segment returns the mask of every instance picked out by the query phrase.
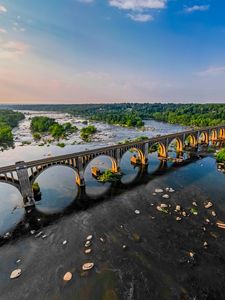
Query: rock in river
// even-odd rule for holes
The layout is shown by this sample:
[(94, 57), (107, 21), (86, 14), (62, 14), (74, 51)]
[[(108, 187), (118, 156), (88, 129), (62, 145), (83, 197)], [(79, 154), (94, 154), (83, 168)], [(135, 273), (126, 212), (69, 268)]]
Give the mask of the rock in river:
[(90, 262), (83, 264), (82, 269), (83, 270), (85, 271), (88, 270), (92, 269), (94, 267), (94, 263)]
[(88, 235), (86, 239), (87, 241), (92, 240), (93, 236), (94, 235)]
[(10, 276), (11, 280), (12, 279), (18, 278), (21, 274), (22, 273), (21, 269), (17, 269), (13, 271), (12, 272)]
[(70, 272), (68, 272), (64, 275), (63, 280), (66, 281), (70, 281), (72, 278), (72, 273)]
[(213, 206), (212, 202), (208, 201), (210, 202), (208, 202), (204, 205), (206, 209), (207, 209)]

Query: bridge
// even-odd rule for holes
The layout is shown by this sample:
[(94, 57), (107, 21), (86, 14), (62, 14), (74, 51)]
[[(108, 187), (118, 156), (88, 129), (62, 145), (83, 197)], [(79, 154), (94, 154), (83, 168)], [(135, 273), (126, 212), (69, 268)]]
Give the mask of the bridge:
[(44, 170), (57, 165), (63, 165), (72, 168), (76, 173), (76, 183), (81, 187), (85, 186), (84, 172), (90, 162), (95, 158), (103, 155), (109, 157), (112, 163), (111, 167), (111, 171), (115, 173), (119, 171), (120, 163), (122, 156), (128, 151), (134, 151), (138, 155), (133, 155), (140, 165), (145, 166), (148, 164), (148, 155), (156, 144), (159, 159), (166, 160), (168, 157), (168, 153), (172, 144), (175, 144), (175, 148), (176, 152), (181, 153), (188, 148), (194, 151), (198, 151), (199, 145), (205, 145), (223, 143), (225, 140), (225, 125), (224, 125), (210, 127), (190, 130), (152, 138), (141, 141), (115, 145), (101, 148), (53, 157), (27, 162), (21, 161), (9, 166), (1, 167), (0, 170), (0, 182), (8, 183), (16, 187), (22, 195), (25, 207), (27, 207), (35, 205), (34, 193), (32, 187), (32, 186), (36, 179)]

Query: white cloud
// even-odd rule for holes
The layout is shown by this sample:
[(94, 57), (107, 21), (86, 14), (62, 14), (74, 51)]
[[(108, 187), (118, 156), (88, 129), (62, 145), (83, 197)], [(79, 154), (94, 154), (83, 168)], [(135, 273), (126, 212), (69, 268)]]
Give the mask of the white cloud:
[(6, 13), (7, 11), (6, 7), (2, 5), (0, 5), (0, 12)]
[(144, 14), (138, 13), (140, 14), (128, 14), (128, 17), (134, 21), (141, 22), (145, 22), (152, 21), (154, 19), (152, 15), (148, 14)]
[(147, 9), (162, 9), (166, 7), (167, 0), (109, 0), (110, 7), (111, 6), (116, 7), (120, 9), (126, 10), (141, 11)]
[(0, 28), (0, 33), (4, 33), (3, 34), (7, 33), (7, 32), (4, 28)]
[(191, 13), (197, 11), (207, 11), (210, 7), (210, 5), (195, 5), (191, 7), (185, 7), (184, 11), (187, 13)]
[(151, 21), (154, 19), (151, 13), (152, 10), (161, 9), (165, 9), (168, 0), (108, 0), (110, 6), (115, 7), (118, 9), (128, 11), (127, 16), (132, 20), (138, 22), (144, 22)]
[(220, 66), (222, 67), (210, 67), (207, 69), (202, 71), (197, 74), (198, 75), (202, 77), (211, 76), (216, 76), (225, 74), (225, 66)]

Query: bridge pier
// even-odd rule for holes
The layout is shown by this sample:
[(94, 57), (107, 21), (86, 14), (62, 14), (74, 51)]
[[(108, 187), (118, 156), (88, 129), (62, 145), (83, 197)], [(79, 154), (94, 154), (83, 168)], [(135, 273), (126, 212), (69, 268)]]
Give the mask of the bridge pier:
[(34, 196), (31, 184), (29, 178), (27, 167), (25, 164), (25, 162), (21, 161), (22, 162), (17, 162), (15, 165), (19, 183), (20, 185), (20, 189), (23, 199), (24, 203), (24, 207), (28, 207), (36, 205), (35, 204)]

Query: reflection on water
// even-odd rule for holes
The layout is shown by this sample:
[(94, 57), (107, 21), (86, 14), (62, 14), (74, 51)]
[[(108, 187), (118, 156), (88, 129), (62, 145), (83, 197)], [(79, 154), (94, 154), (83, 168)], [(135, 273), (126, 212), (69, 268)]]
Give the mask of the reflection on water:
[(39, 185), (41, 190), (41, 201), (37, 202), (36, 205), (37, 210), (41, 211), (41, 212), (50, 214), (57, 213), (61, 211), (70, 205), (74, 201), (78, 194), (78, 187), (75, 181), (76, 175), (75, 171), (69, 167), (61, 166), (54, 166), (46, 170), (37, 177), (36, 181)]
[(158, 158), (158, 152), (154, 152), (150, 154), (149, 154), (148, 158), (148, 162), (147, 173), (149, 174), (153, 173), (160, 167), (161, 163), (161, 162)]
[(122, 157), (122, 158), (120, 162), (120, 168), (123, 175), (121, 179), (121, 182), (124, 184), (129, 184), (133, 182), (137, 177), (139, 173), (141, 168), (140, 166), (131, 164), (130, 160), (132, 156), (136, 155), (137, 158), (138, 156), (138, 155), (137, 151), (127, 151)]
[(0, 236), (5, 235), (3, 234), (10, 230), (18, 224), (24, 217), (25, 211), (23, 207), (23, 201), (22, 196), (18, 190), (13, 186), (4, 183), (0, 183), (0, 191), (1, 189), (0, 198)]
[(111, 183), (102, 183), (97, 181), (97, 179), (92, 176), (91, 169), (92, 167), (96, 167), (101, 171), (99, 172), (104, 172), (104, 171), (112, 168), (112, 164), (111, 159), (107, 156), (103, 155), (93, 159), (87, 166), (85, 170), (84, 176), (85, 182), (85, 191), (87, 196), (91, 198), (95, 199), (102, 196), (107, 193), (111, 186)]

